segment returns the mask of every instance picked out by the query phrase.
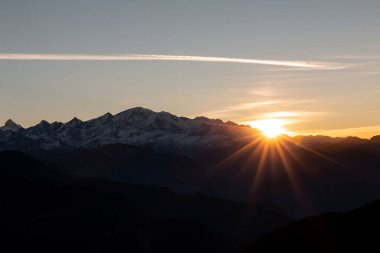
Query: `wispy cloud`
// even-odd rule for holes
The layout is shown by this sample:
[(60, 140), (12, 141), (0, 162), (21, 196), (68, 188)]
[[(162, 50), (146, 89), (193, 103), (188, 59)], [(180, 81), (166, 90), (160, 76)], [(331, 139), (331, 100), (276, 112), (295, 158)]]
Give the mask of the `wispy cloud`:
[(305, 61), (294, 61), (272, 60), (237, 58), (214, 57), (200, 56), (166, 55), (129, 54), (107, 55), (96, 55), (74, 54), (20, 54), (0, 53), (0, 60), (27, 60), (50, 61), (183, 61), (204, 62), (227, 63), (252, 64), (270, 65), (316, 69), (340, 69), (348, 67), (344, 64), (333, 62)]
[(315, 130), (307, 132), (302, 133), (300, 134), (309, 135), (326, 135), (334, 137), (358, 136), (359, 136), (363, 138), (371, 138), (372, 136), (379, 135), (380, 131), (380, 125), (374, 125), (372, 126), (368, 126), (351, 128), (335, 129), (327, 129)]
[[(255, 118), (260, 119), (280, 118), (309, 118), (313, 117), (313, 118), (321, 116), (328, 114), (327, 112), (306, 111), (305, 111), (275, 111), (277, 112), (272, 112), (259, 114), (255, 116)], [(299, 119), (296, 120), (299, 121)]]
[(259, 87), (255, 89), (250, 91), (249, 93), (255, 96), (262, 97), (272, 97), (276, 95), (276, 91), (273, 88), (264, 86), (265, 87)]
[(224, 117), (243, 111), (260, 107), (270, 106), (271, 105), (283, 103), (283, 101), (275, 100), (270, 100), (268, 101), (261, 101), (249, 103), (243, 103), (235, 105), (225, 107), (219, 110), (205, 112), (201, 114), (201, 115), (209, 117)]
[(246, 110), (255, 108), (260, 107), (277, 104), (283, 103), (283, 101), (275, 100), (271, 100), (267, 101), (262, 101), (249, 103), (245, 103), (229, 107), (227, 110), (229, 111)]
[(369, 55), (351, 54), (347, 54), (345, 55), (341, 55), (331, 56), (328, 58), (333, 59), (339, 59), (356, 60), (375, 60), (380, 59), (380, 56), (376, 54)]
[[(274, 99), (270, 100), (266, 100), (253, 102), (241, 103), (224, 107), (218, 110), (204, 112), (200, 114), (208, 117), (215, 117), (226, 118), (230, 117), (231, 120), (236, 120), (240, 122), (249, 121), (253, 119), (257, 119), (279, 117), (294, 117), (298, 116), (299, 117), (309, 115), (314, 115), (320, 114), (320, 112), (288, 111), (273, 111), (275, 108), (287, 106), (291, 106), (310, 103), (314, 101), (306, 99), (302, 100), (281, 100)], [(259, 113), (256, 111), (252, 112), (253, 109), (260, 109), (260, 111), (271, 111), (266, 113)]]

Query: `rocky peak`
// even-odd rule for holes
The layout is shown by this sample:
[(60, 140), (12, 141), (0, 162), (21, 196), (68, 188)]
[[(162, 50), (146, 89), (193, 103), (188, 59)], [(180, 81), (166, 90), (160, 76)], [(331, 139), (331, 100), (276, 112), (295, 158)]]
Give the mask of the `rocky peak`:
[(380, 143), (380, 135), (375, 135), (377, 136), (373, 136), (370, 140), (370, 142), (375, 143)]
[(223, 124), (223, 121), (219, 119), (210, 119), (206, 117), (202, 116), (200, 116), (195, 118), (194, 117), (194, 121), (195, 121), (207, 124)]
[(82, 121), (76, 117), (74, 117), (74, 118), (65, 124), (70, 125), (77, 125), (81, 123), (82, 123)]
[(148, 109), (141, 107), (135, 107), (119, 113), (114, 116), (115, 121), (121, 121), (127, 123), (133, 123), (131, 124), (139, 123), (148, 124), (152, 122), (158, 113), (152, 111)]
[(0, 127), (0, 130), (7, 131), (5, 130), (12, 131), (16, 131), (22, 128), (21, 125), (20, 125), (16, 123), (10, 119), (6, 121), (3, 127)]
[(50, 125), (50, 123), (45, 120), (41, 120), (39, 124), (37, 125), (44, 126), (45, 127)]
[(94, 120), (101, 121), (106, 121), (114, 117), (113, 116), (111, 113), (107, 112), (107, 113), (99, 117), (94, 119)]

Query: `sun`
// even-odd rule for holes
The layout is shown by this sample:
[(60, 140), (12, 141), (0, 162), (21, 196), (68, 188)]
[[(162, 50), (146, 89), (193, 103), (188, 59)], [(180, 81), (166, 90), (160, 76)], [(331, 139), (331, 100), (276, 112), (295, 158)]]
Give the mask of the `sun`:
[(278, 136), (287, 132), (287, 130), (283, 127), (286, 123), (284, 120), (280, 119), (264, 119), (262, 120), (255, 121), (250, 124), (250, 125), (255, 128), (259, 129), (267, 138), (274, 138)]

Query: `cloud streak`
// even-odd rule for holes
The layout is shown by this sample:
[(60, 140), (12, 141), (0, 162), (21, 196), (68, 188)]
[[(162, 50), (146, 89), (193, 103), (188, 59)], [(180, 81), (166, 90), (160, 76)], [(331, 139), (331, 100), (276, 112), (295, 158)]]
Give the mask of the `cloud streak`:
[(350, 128), (336, 129), (312, 130), (308, 132), (304, 131), (305, 132), (300, 134), (304, 135), (325, 135), (335, 137), (336, 137), (359, 136), (363, 138), (368, 138), (368, 139), (379, 134), (380, 130), (380, 125), (372, 125), (374, 126), (369, 126)]
[(343, 64), (332, 62), (306, 61), (295, 61), (273, 60), (252, 59), (240, 58), (211, 57), (201, 56), (163, 55), (131, 54), (105, 55), (96, 55), (74, 54), (20, 54), (0, 53), (0, 60), (22, 60), (26, 61), (30, 60), (37, 61), (180, 61), (203, 62), (226, 63), (251, 64), (269, 65), (293, 67), (296, 67), (312, 69), (340, 69), (348, 67)]
[(269, 101), (263, 101), (248, 103), (244, 103), (231, 106), (225, 107), (219, 110), (205, 112), (200, 114), (203, 116), (210, 117), (222, 117), (229, 116), (232, 114), (238, 114), (239, 112), (248, 110), (261, 107), (271, 106), (271, 105), (283, 103), (283, 101), (275, 100), (271, 100)]

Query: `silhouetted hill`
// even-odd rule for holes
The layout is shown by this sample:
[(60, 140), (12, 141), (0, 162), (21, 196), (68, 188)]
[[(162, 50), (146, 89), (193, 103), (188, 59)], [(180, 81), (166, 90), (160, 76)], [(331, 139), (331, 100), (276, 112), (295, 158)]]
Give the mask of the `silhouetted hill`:
[(378, 230), (380, 226), (380, 200), (379, 200), (365, 206), (346, 213), (330, 213), (306, 218), (293, 223), (267, 235), (258, 240), (248, 247), (242, 252), (246, 253), (253, 252), (257, 253), (264, 252), (305, 252), (315, 253), (330, 252), (378, 252), (380, 248), (378, 240)]
[[(0, 200), (2, 204), (0, 210), (0, 247), (3, 252), (24, 252), (28, 251), (45, 252), (198, 252), (231, 252), (232, 248), (227, 239), (221, 235), (206, 228), (201, 224), (188, 219), (180, 218), (163, 218), (140, 211), (121, 199), (115, 198), (101, 192), (78, 186), (63, 183), (53, 183), (34, 181), (34, 175), (31, 182), (24, 177), (20, 177), (8, 174), (9, 169), (0, 168)], [(35, 172), (33, 166), (25, 168), (29, 162), (34, 160), (22, 154), (8, 152), (1, 157), (11, 155), (21, 162), (15, 163), (9, 167), (16, 171), (20, 169), (29, 171), (31, 175), (39, 174)], [(39, 171), (44, 168), (39, 167)]]
[(336, 143), (327, 143), (301, 144), (285, 137), (272, 142), (266, 141), (249, 143), (245, 146), (238, 145), (227, 148), (216, 148), (202, 152), (191, 158), (176, 154), (158, 152), (148, 147), (141, 147), (119, 144), (102, 146), (94, 148), (65, 151), (58, 150), (40, 151), (36, 155), (44, 160), (57, 164), (60, 172), (85, 178), (96, 177), (137, 184), (156, 184), (177, 191), (189, 193), (202, 192), (208, 195), (244, 202), (253, 202), (276, 206), (293, 216), (300, 217), (330, 211), (342, 211), (349, 210), (374, 200), (380, 195), (380, 145), (372, 142), (340, 141)]
[[(133, 215), (148, 216), (149, 220), (144, 220), (146, 226), (150, 229), (167, 229), (166, 226), (172, 226), (171, 223), (163, 223), (162, 220), (174, 223), (180, 234), (182, 230), (188, 230), (187, 224), (205, 231), (216, 238), (224, 236), (235, 246), (239, 247), (260, 236), (290, 222), (290, 218), (275, 207), (249, 203), (239, 203), (223, 199), (212, 198), (202, 194), (187, 195), (175, 193), (166, 188), (152, 185), (139, 185), (114, 182), (97, 179), (83, 179), (77, 180), (67, 177), (50, 181), (45, 177), (35, 176), (40, 174), (47, 175), (54, 172), (55, 168), (20, 152), (10, 151), (0, 152), (2, 195), (7, 206), (5, 218), (11, 215), (18, 226), (25, 226), (17, 223), (17, 218), (25, 219), (29, 222), (40, 222), (34, 220), (36, 216), (48, 216), (48, 222), (68, 223), (75, 228), (77, 227), (65, 215), (76, 215), (84, 221), (91, 219), (101, 211), (100, 219), (112, 213), (107, 213), (117, 205), (116, 210), (121, 209), (119, 215), (123, 216), (123, 212), (128, 216), (120, 219), (128, 218), (131, 211)], [(155, 234), (148, 240), (157, 240), (156, 244), (171, 238), (161, 238), (161, 234)], [(102, 220), (104, 226), (112, 224), (112, 220)], [(66, 233), (70, 232), (68, 227), (58, 227)], [(46, 240), (58, 240), (58, 239), (47, 236)], [(45, 233), (37, 230), (32, 233)], [(155, 228), (161, 224), (164, 228)], [(13, 223), (8, 225), (13, 229)], [(45, 223), (37, 226), (47, 226)], [(185, 237), (178, 240), (187, 240)], [(86, 210), (83, 214), (82, 207)], [(131, 226), (128, 222), (125, 226)], [(14, 213), (18, 217), (13, 217)]]
[(57, 164), (62, 173), (76, 177), (89, 178), (95, 177), (139, 184), (156, 184), (187, 192), (200, 190), (198, 187), (202, 185), (206, 178), (206, 171), (189, 158), (181, 155), (170, 153), (159, 153), (148, 147), (142, 147), (118, 144), (107, 145), (89, 149), (79, 149), (66, 151), (56, 150), (34, 152), (33, 154), (42, 159)]
[(153, 185), (148, 186), (129, 184), (92, 179), (93, 180), (80, 180), (80, 185), (101, 191), (126, 200), (134, 206), (140, 209), (162, 217), (183, 218), (188, 218), (200, 222), (209, 228), (226, 235), (239, 245), (247, 243), (279, 227), (289, 223), (292, 219), (287, 215), (277, 208), (273, 206), (254, 203), (241, 203), (219, 198), (213, 198), (201, 193), (190, 195), (175, 193), (166, 188)]
[(4, 175), (17, 177), (21, 177), (29, 180), (48, 181), (55, 181), (64, 180), (68, 178), (67, 176), (60, 173), (48, 164), (21, 152), (15, 151), (0, 151), (0, 172)]
[(380, 135), (376, 135), (378, 136), (373, 136), (370, 140), (370, 142), (375, 143), (380, 143)]
[(263, 203), (270, 203), (281, 208), (294, 215), (300, 217), (330, 211), (347, 211), (374, 200), (380, 196), (380, 145), (367, 141), (358, 141), (350, 139), (345, 140), (341, 139), (335, 143), (324, 142), (320, 143), (310, 143), (304, 144), (288, 137), (283, 137), (272, 141), (261, 141), (251, 142), (246, 145), (225, 149), (216, 149), (212, 151), (205, 152), (197, 158), (198, 163), (208, 170), (210, 181), (203, 190), (209, 194), (222, 196), (226, 198), (245, 200), (253, 200)]

